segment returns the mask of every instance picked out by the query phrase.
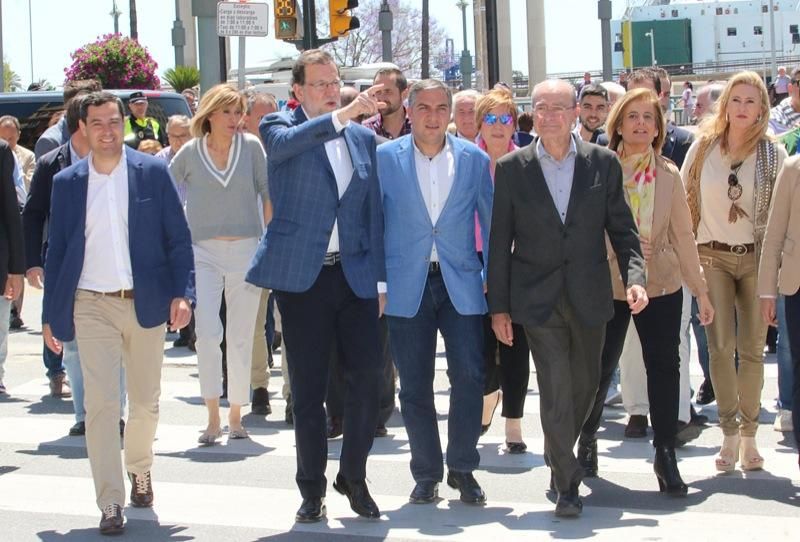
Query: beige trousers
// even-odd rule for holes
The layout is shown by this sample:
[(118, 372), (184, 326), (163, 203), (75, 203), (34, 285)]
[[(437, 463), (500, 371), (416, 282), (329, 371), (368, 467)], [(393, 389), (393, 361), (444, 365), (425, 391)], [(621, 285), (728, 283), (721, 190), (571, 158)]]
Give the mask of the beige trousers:
[(266, 342), (265, 329), (267, 314), (267, 303), (269, 295), (269, 289), (261, 289), (257, 315), (256, 317), (253, 341), (251, 375), (251, 389), (263, 388), (267, 389), (269, 384), (270, 374), (268, 366), (268, 346)]
[(121, 449), (119, 434), (120, 372), (124, 365), (129, 403), (129, 415), (124, 437), (125, 469), (137, 475), (150, 471), (153, 461), (152, 446), (156, 431), (159, 413), (160, 382), (164, 348), (165, 322), (149, 329), (140, 327), (135, 313), (134, 301), (78, 290), (75, 297), (74, 320), (82, 373), (84, 378), (86, 419), (86, 444), (99, 508), (112, 504), (125, 505), (125, 492), (120, 453)]
[[(760, 314), (760, 305), (756, 290), (756, 258), (754, 252), (739, 256), (729, 252), (699, 246), (698, 251), (709, 289), (709, 296), (715, 310), (713, 323), (706, 327), (710, 360), (710, 373), (718, 407), (721, 428), (726, 436), (732, 436), (741, 431), (741, 435), (747, 437), (755, 436), (758, 425), (761, 392), (764, 378), (763, 350), (767, 331)], [(737, 350), (739, 355), (738, 373), (736, 368), (734, 355)]]

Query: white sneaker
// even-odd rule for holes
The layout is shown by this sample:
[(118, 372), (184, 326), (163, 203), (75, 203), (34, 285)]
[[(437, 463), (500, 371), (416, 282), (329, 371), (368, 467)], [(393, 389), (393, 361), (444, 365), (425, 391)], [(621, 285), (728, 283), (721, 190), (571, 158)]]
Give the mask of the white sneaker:
[(792, 412), (789, 410), (779, 409), (774, 422), (774, 430), (780, 432), (793, 432)]
[(615, 388), (610, 388), (608, 393), (604, 402), (605, 406), (612, 406), (622, 404), (622, 395), (620, 391)]

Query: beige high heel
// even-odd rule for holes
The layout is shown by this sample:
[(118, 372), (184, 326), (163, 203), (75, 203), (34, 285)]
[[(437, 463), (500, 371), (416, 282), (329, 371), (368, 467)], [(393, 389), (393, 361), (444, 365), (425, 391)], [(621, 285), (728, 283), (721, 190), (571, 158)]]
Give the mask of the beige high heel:
[(737, 435), (725, 436), (719, 453), (715, 460), (716, 469), (721, 472), (730, 472), (734, 470), (739, 458), (740, 448), (740, 438), (738, 434)]
[(764, 463), (764, 458), (759, 454), (754, 437), (741, 437), (740, 451), (741, 459), (741, 468), (745, 471), (749, 471), (762, 470)]

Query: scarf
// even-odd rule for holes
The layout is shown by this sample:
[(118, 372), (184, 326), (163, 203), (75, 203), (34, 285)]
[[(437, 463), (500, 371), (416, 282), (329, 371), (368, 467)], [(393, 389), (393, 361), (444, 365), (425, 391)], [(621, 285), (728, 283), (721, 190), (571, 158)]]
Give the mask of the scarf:
[(625, 156), (622, 142), (616, 151), (621, 162), (623, 173), (623, 183), (626, 197), (641, 236), (650, 240), (652, 230), (655, 196), (656, 162), (655, 153), (652, 147), (642, 153), (632, 154)]

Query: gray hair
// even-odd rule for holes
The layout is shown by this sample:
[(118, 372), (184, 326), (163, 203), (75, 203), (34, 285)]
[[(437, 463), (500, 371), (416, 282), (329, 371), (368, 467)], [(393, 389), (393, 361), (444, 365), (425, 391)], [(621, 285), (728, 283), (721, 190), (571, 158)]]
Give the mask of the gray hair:
[(577, 99), (575, 91), (572, 85), (564, 80), (556, 79), (548, 79), (535, 85), (531, 98), (532, 106), (535, 106), (537, 102), (537, 94), (543, 90), (559, 91), (570, 98), (571, 107), (577, 107)]
[(188, 116), (179, 114), (169, 116), (166, 127), (168, 131), (170, 127), (178, 125), (180, 126), (189, 127), (190, 123), (190, 120)]
[(453, 109), (459, 101), (466, 99), (471, 99), (476, 101), (484, 95), (476, 90), (472, 89), (467, 89), (458, 92), (454, 94), (452, 99)]
[(11, 123), (19, 134), (21, 131), (21, 127), (19, 121), (15, 116), (9, 115), (5, 115), (0, 118), (0, 126), (7, 123)]
[(248, 114), (252, 111), (253, 107), (259, 102), (264, 102), (272, 105), (276, 111), (278, 109), (278, 105), (275, 96), (269, 93), (261, 92), (251, 89), (246, 89), (242, 91), (242, 93), (246, 100), (246, 109), (245, 113)]
[(449, 87), (443, 82), (439, 80), (427, 79), (426, 80), (422, 80), (415, 83), (410, 87), (408, 98), (408, 104), (410, 108), (413, 108), (416, 98), (417, 93), (428, 90), (442, 90), (446, 93), (448, 105), (452, 108), (451, 104), (453, 97), (451, 88)]
[(721, 84), (717, 83), (713, 83), (709, 85), (709, 98), (712, 103), (717, 101), (721, 95), (725, 88), (725, 86)]

